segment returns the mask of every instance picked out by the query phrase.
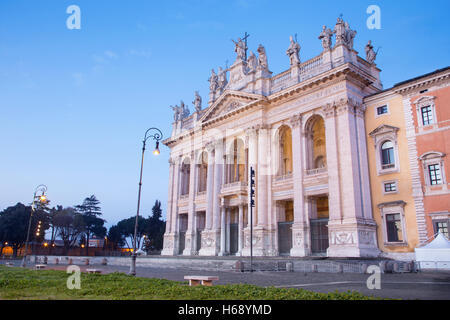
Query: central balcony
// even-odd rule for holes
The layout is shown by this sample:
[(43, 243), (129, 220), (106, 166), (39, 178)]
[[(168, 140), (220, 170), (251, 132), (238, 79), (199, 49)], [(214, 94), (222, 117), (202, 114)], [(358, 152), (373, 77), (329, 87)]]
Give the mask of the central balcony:
[(317, 168), (305, 170), (303, 179), (304, 187), (304, 191), (306, 195), (313, 195), (323, 193), (328, 193), (328, 167), (323, 167), (321, 168)]
[(246, 195), (247, 193), (248, 183), (245, 181), (239, 181), (235, 182), (229, 183), (222, 185), (221, 191), (221, 195), (223, 196), (239, 194), (243, 194)]

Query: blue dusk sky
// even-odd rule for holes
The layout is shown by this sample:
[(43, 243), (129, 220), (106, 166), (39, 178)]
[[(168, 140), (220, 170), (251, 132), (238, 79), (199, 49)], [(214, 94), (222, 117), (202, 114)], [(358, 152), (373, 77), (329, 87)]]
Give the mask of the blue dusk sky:
[[(199, 90), (205, 105), (208, 98), (210, 69), (235, 61), (233, 40), (249, 32), (249, 49), (255, 52), (260, 43), (265, 46), (271, 71), (276, 74), (289, 68), (289, 60), (286, 54), (290, 35), (298, 34), (302, 62), (320, 54), (322, 48), (318, 36), (323, 25), (333, 28), (340, 13), (358, 33), (355, 40), (355, 49), (365, 58), (364, 47), (370, 38), (376, 48), (381, 47), (377, 60), (384, 86), (388, 88), (396, 83), (449, 65), (450, 40), (448, 16), (450, 5), (449, 0), (415, 1), (324, 1), (302, 1), (234, 0), (230, 1), (72, 0), (0, 0), (0, 211), (19, 202), (30, 204), (36, 185), (46, 184), (52, 205), (72, 206), (81, 203), (85, 197), (95, 194), (100, 201), (108, 227), (122, 219), (135, 215), (136, 209), (142, 139), (147, 127), (159, 127), (167, 138), (170, 134), (173, 115), (169, 106), (184, 101), (191, 108), (195, 90)], [(159, 158), (147, 152), (144, 168), (141, 214), (148, 216), (156, 199), (163, 202), (164, 216), (167, 201), (169, 149), (162, 145)], [(381, 30), (369, 30), (366, 25), (368, 5), (377, 4), (381, 10)], [(66, 8), (75, 4), (81, 8), (81, 30), (68, 30)]]

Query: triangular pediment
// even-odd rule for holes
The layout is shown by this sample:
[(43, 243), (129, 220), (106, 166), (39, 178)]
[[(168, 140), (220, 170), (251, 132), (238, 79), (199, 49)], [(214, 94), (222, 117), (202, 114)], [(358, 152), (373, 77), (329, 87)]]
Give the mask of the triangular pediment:
[(242, 108), (250, 104), (260, 100), (265, 97), (260, 95), (252, 94), (239, 91), (229, 91), (227, 90), (213, 103), (205, 113), (201, 119), (201, 122), (205, 122), (213, 119), (221, 117), (234, 111)]
[(368, 134), (371, 136), (388, 133), (394, 133), (398, 131), (399, 129), (399, 128), (392, 126), (383, 124), (378, 127), (370, 133)]

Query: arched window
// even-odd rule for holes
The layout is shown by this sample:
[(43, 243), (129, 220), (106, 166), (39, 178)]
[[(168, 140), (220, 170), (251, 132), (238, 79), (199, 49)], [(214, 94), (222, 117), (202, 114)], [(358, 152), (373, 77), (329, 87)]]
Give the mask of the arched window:
[(207, 188), (207, 184), (208, 164), (208, 155), (206, 152), (202, 152), (202, 153), (200, 157), (200, 162), (198, 165), (198, 188), (197, 192), (205, 192)]
[(181, 190), (180, 195), (184, 196), (189, 194), (190, 184), (190, 158), (185, 158), (182, 164), (181, 171)]
[(291, 129), (286, 126), (281, 126), (279, 133), (279, 171), (279, 175), (287, 175), (292, 173), (292, 136)]
[(317, 169), (326, 168), (327, 164), (326, 144), (325, 127), (325, 122), (321, 116), (316, 115), (309, 119), (305, 126), (306, 146), (306, 166), (307, 170), (313, 170)]
[(242, 182), (246, 181), (246, 167), (247, 149), (245, 149), (244, 143), (241, 139), (237, 138), (232, 143), (228, 152), (227, 159), (227, 168), (228, 174), (227, 172), (226, 179), (227, 183)]
[(381, 153), (382, 169), (386, 169), (395, 167), (394, 148), (394, 144), (390, 141), (385, 141), (381, 146)]

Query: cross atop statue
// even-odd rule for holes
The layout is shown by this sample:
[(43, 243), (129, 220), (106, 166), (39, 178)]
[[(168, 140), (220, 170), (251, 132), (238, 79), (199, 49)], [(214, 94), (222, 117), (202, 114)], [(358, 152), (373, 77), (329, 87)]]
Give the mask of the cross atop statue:
[(243, 39), (245, 42), (245, 60), (247, 60), (247, 55), (248, 45), (247, 40), (250, 35), (245, 32)]
[(247, 59), (247, 52), (248, 48), (247, 43), (247, 39), (250, 35), (245, 32), (245, 34), (243, 38), (238, 38), (237, 42), (233, 40), (231, 40), (235, 45), (235, 51), (237, 54), (237, 59), (240, 60), (246, 61)]

